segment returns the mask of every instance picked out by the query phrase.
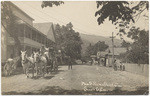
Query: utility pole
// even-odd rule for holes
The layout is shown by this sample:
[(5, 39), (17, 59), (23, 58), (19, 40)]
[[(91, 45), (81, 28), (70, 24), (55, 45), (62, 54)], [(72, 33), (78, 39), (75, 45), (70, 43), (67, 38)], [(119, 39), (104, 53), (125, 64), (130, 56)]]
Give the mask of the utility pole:
[(112, 64), (114, 68), (114, 40), (115, 36), (113, 36), (113, 31), (112, 33), (112, 37), (109, 38), (112, 38)]
[(99, 49), (100, 45), (100, 40), (98, 43), (98, 53), (100, 49), (100, 47)]

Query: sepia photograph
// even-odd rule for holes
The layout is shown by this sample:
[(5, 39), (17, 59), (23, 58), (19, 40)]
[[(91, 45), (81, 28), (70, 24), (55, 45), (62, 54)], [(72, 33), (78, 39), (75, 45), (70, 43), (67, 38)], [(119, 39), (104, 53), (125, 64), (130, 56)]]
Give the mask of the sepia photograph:
[(149, 95), (149, 1), (132, 1), (134, 0), (126, 1), (82, 1), (76, 0), (78, 1), (1, 1), (1, 95)]

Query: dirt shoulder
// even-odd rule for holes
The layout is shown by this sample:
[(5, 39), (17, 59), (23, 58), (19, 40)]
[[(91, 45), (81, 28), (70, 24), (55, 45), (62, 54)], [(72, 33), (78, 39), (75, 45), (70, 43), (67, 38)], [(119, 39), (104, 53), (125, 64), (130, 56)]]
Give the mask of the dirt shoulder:
[(125, 94), (130, 94), (132, 93), (139, 94), (139, 92), (144, 95), (144, 92), (147, 92), (148, 86), (148, 77), (144, 77), (144, 76), (131, 73), (124, 71), (115, 71), (111, 68), (105, 67), (96, 66), (82, 65), (74, 65), (72, 70), (68, 70), (68, 66), (60, 66), (58, 73), (54, 73), (46, 76), (45, 78), (31, 79), (30, 77), (28, 80), (24, 74), (16, 75), (9, 77), (2, 77), (2, 93), (5, 94), (11, 94), (9, 95), (16, 94), (65, 94), (105, 94), (109, 93), (110, 94), (118, 94), (116, 93)]

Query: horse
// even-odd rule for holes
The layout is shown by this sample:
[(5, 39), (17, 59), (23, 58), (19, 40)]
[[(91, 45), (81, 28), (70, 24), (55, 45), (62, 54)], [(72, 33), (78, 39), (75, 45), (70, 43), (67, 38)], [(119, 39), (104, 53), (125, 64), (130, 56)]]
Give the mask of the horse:
[(27, 57), (26, 51), (21, 51), (21, 57), (22, 61), (21, 62), (23, 67), (24, 75), (25, 73), (28, 79), (29, 75), (30, 67), (32, 70), (32, 77), (34, 77), (34, 68), (35, 64), (34, 66), (34, 60), (32, 56), (31, 57)]
[(17, 62), (20, 58), (21, 57), (17, 57), (13, 59), (11, 58), (9, 58), (6, 62), (6, 63), (3, 68), (5, 75), (6, 76), (10, 76), (13, 71), (14, 70), (15, 70), (17, 66)]
[[(52, 55), (51, 57), (49, 51), (45, 51), (47, 52), (44, 52), (44, 55), (47, 61), (46, 66), (46, 72), (47, 74), (51, 72), (52, 72), (53, 66), (53, 62)], [(48, 50), (48, 49), (47, 48), (47, 50)]]
[(43, 78), (44, 77), (46, 68), (47, 61), (46, 57), (42, 55), (37, 52), (32, 53), (35, 55), (33, 55), (35, 63), (36, 76), (38, 76), (39, 73), (42, 74)]
[(47, 66), (46, 70), (47, 68), (47, 73), (50, 72), (54, 71), (54, 72), (58, 70), (58, 63), (60, 63), (61, 62), (59, 58), (58, 59), (58, 55), (57, 57), (55, 53), (53, 52), (55, 51), (50, 51), (49, 48), (45, 48), (45, 50), (44, 55), (47, 60)]
[[(45, 52), (40, 52), (43, 53), (43, 58), (44, 57), (45, 57), (47, 61), (46, 66), (46, 72), (47, 74), (52, 71), (53, 66), (53, 62), (52, 57), (49, 51), (49, 48), (46, 48), (45, 46), (44, 51)], [(41, 54), (41, 55), (42, 55), (42, 54)]]

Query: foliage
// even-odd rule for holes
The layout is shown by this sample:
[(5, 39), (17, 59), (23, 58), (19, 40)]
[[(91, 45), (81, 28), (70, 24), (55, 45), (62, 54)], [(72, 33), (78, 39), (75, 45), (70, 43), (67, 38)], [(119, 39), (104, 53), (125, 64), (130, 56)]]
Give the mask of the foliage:
[(42, 1), (42, 3), (41, 7), (43, 8), (49, 6), (49, 7), (53, 7), (55, 5), (56, 6), (58, 6), (65, 3), (62, 1)]
[(96, 4), (97, 2), (97, 7), (98, 9), (101, 5), (100, 11), (99, 9), (95, 14), (95, 16), (99, 15), (99, 18), (97, 20), (99, 24), (103, 23), (106, 18), (108, 17), (110, 21), (111, 19), (112, 23), (117, 22), (119, 20), (126, 21), (128, 22), (133, 21), (134, 23), (134, 17), (133, 17), (135, 14), (138, 15), (146, 9), (150, 8), (149, 7), (149, 5), (148, 1), (141, 1), (137, 4), (132, 7), (129, 6), (132, 4), (133, 4), (133, 2), (123, 1), (97, 1)]
[(95, 45), (91, 45), (91, 44), (87, 47), (86, 54), (88, 56), (92, 55), (96, 55), (98, 51), (105, 51), (109, 46), (107, 44), (106, 45), (104, 41), (100, 42), (102, 41), (98, 41)]
[(132, 27), (128, 33), (128, 37), (132, 38), (134, 41), (132, 45), (131, 43), (131, 46), (130, 50), (129, 50), (124, 54), (127, 60), (134, 63), (144, 63), (148, 64), (149, 58), (149, 49), (148, 51), (149, 47), (149, 43), (148, 39), (149, 41), (149, 36), (148, 31), (142, 30), (141, 30), (138, 28)]
[(93, 53), (94, 46), (90, 45), (92, 44), (90, 43), (86, 50), (85, 55), (87, 57), (91, 57), (89, 56), (93, 55), (94, 51)]
[(132, 15), (132, 10), (128, 7), (126, 5), (130, 4), (126, 1), (97, 1), (97, 8), (99, 8), (102, 4), (102, 8), (95, 13), (95, 16), (99, 15), (100, 16), (97, 20), (99, 24), (99, 25), (104, 22), (104, 21), (108, 16), (109, 20), (111, 20), (113, 24), (115, 22), (119, 19), (122, 19), (124, 21), (128, 21), (132, 20), (134, 22)]
[[(119, 35), (123, 40), (123, 35), (126, 34), (127, 34), (125, 30), (127, 29), (125, 28), (129, 28), (129, 24), (132, 22), (135, 23), (135, 19), (140, 16), (142, 12), (149, 9), (149, 2), (147, 1), (96, 1), (97, 5), (97, 9), (98, 7), (99, 9), (100, 10), (96, 11), (95, 16), (99, 16), (97, 20), (97, 21), (99, 25), (103, 23), (107, 18), (111, 21), (112, 21), (113, 24), (116, 25), (116, 30), (119, 26), (119, 32), (116, 34)], [(60, 5), (65, 3), (62, 1), (43, 1), (41, 7), (42, 5), (42, 8), (49, 6), (49, 7), (53, 7), (53, 5), (59, 6)], [(144, 16), (147, 17), (149, 16)]]
[[(130, 1), (97, 1), (97, 8), (101, 8), (96, 12), (95, 16), (99, 16), (97, 20), (99, 24), (99, 25), (103, 23), (107, 17), (114, 25), (115, 25), (119, 27), (119, 33), (116, 35), (120, 35), (121, 39), (123, 34), (127, 34), (127, 38), (128, 37), (134, 40), (133, 44), (130, 45), (130, 44), (124, 41), (122, 42), (122, 46), (125, 47), (127, 47), (128, 51), (124, 54), (122, 54), (120, 55), (124, 57), (122, 58), (125, 58), (134, 63), (148, 63), (148, 56), (149, 58), (148, 51), (148, 31), (142, 30), (139, 28), (132, 27), (129, 32), (125, 32), (125, 29), (129, 28), (129, 24), (132, 22), (135, 23), (135, 18), (139, 17), (142, 12), (149, 9), (149, 2), (147, 1), (132, 2)], [(130, 47), (130, 51), (129, 48), (129, 46)], [(135, 4), (136, 3), (138, 4)]]
[(56, 38), (58, 42), (57, 43), (57, 44), (59, 48), (64, 48), (62, 49), (66, 52), (64, 53), (74, 59), (80, 59), (81, 57), (81, 52), (82, 46), (81, 48), (82, 41), (80, 36), (78, 32), (75, 32), (75, 30), (73, 30), (73, 26), (72, 23), (68, 23), (66, 26), (62, 25), (64, 26), (60, 26), (58, 23), (56, 26), (55, 33), (56, 31)]
[(100, 41), (98, 42), (94, 45), (94, 54), (98, 52), (99, 51), (105, 51), (109, 46), (104, 43), (106, 42), (102, 41), (103, 42)]
[(15, 46), (16, 54), (13, 55), (18, 55), (21, 49), (21, 45), (19, 39), (18, 40), (17, 28), (18, 26), (17, 17), (13, 14), (10, 3), (9, 1), (4, 1), (2, 2), (1, 3), (2, 7), (1, 5), (1, 13), (2, 19), (1, 17), (2, 22), (1, 20), (2, 27), (3, 26), (10, 36), (11, 37), (13, 38), (15, 42)]
[(129, 50), (130, 44), (130, 43), (125, 41), (124, 39), (122, 43), (121, 42), (121, 47), (124, 47), (128, 49), (126, 50)]
[(140, 16), (141, 13), (147, 9), (148, 11), (149, 7), (149, 2), (147, 1), (99, 1), (95, 2), (97, 3), (97, 8), (101, 8), (95, 13), (95, 16), (99, 16), (97, 20), (97, 21), (99, 25), (103, 23), (106, 19), (107, 18), (111, 21), (112, 21), (113, 24), (116, 25), (116, 28), (120, 27), (119, 28), (119, 33), (116, 35), (120, 35), (121, 39), (123, 39), (122, 36), (124, 34), (126, 34), (125, 29), (128, 28), (129, 28), (129, 24), (132, 22), (135, 23), (135, 19)]
[[(135, 19), (140, 16), (142, 12), (149, 9), (149, 2), (147, 1), (109, 1), (97, 1), (97, 8), (101, 8), (95, 13), (95, 16), (99, 16), (97, 20), (97, 21), (99, 25), (103, 23), (107, 18), (111, 21), (112, 21), (112, 24), (116, 25), (116, 28), (120, 27), (119, 28), (119, 33), (117, 33), (121, 38), (122, 40), (122, 35), (126, 33), (128, 37), (134, 40), (133, 44), (131, 45), (131, 49), (127, 51), (128, 52), (124, 54), (121, 56), (126, 56), (123, 58), (127, 58), (130, 61), (136, 63), (148, 63), (148, 42), (148, 32), (144, 30), (140, 30), (139, 28), (134, 28), (136, 27), (131, 28), (129, 32), (128, 33), (124, 30), (128, 28), (129, 28), (129, 24), (133, 22), (134, 23), (135, 23)], [(105, 48), (107, 48), (107, 45), (104, 44), (106, 43), (100, 43), (106, 46), (104, 47), (104, 46), (101, 48), (97, 47), (99, 46), (98, 43), (93, 46), (90, 44), (87, 48), (87, 52), (86, 50), (87, 55), (95, 54), (98, 50), (102, 51), (106, 49)], [(57, 4), (53, 4), (52, 2), (48, 1), (50, 3), (45, 3), (48, 4), (43, 6), (45, 7), (49, 6), (51, 7), (54, 5), (58, 6), (59, 5), (63, 3), (64, 2), (57, 2)], [(123, 40), (122, 46), (126, 46), (128, 50), (128, 48), (130, 44), (124, 41)], [(68, 27), (67, 29), (64, 25), (63, 28), (62, 28), (65, 34), (65, 30), (67, 33)], [(72, 51), (69, 48), (65, 51), (69, 50)], [(72, 47), (70, 44), (70, 48), (73, 49)], [(67, 41), (68, 43), (66, 44), (69, 44), (69, 41)], [(147, 17), (149, 16), (144, 16)], [(69, 33), (68, 35), (70, 36)], [(64, 43), (63, 39), (62, 40)], [(72, 53), (67, 53), (70, 54)], [(71, 30), (70, 31), (71, 33)], [(100, 50), (101, 49), (103, 50)]]

